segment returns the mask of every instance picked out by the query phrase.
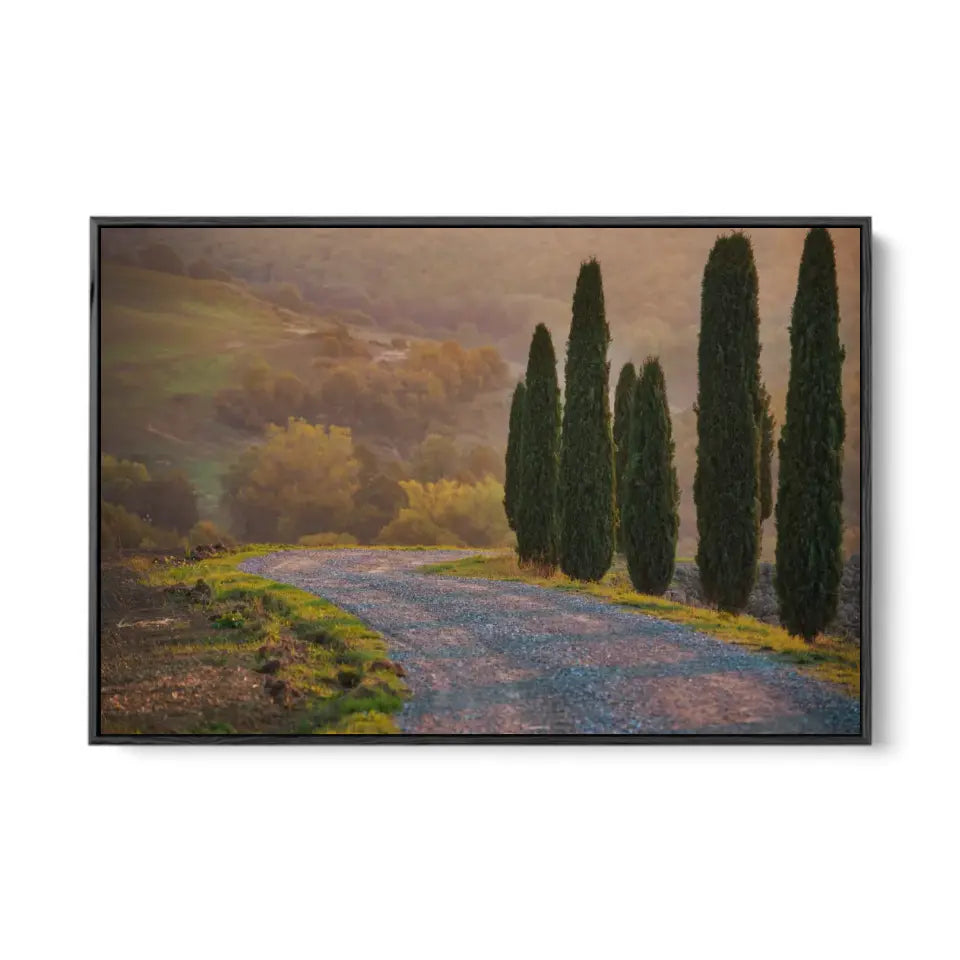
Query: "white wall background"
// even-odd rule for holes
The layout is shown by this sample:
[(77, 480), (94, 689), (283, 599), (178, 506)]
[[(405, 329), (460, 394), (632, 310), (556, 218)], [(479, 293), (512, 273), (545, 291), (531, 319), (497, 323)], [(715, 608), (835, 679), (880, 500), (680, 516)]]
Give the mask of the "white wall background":
[[(957, 624), (955, 607), (957, 272), (956, 10), (941, 3), (580, 3), (171, 3), (18, 4), (5, 12), (0, 70), (4, 100), (2, 367), (5, 497), (3, 515), (3, 872), (8, 883), (0, 944), (11, 957), (185, 958), (294, 956), (477, 957), (936, 957), (948, 954), (956, 890)], [(875, 746), (868, 748), (529, 748), (127, 749), (86, 747), (87, 216), (95, 214), (510, 214), (872, 214), (875, 219)]]

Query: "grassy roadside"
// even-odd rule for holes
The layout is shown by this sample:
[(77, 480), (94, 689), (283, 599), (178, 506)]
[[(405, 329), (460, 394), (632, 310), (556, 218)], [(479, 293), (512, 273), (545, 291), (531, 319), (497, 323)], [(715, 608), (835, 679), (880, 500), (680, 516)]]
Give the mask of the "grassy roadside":
[(725, 614), (715, 610), (684, 605), (660, 597), (638, 594), (623, 571), (613, 570), (598, 583), (589, 583), (572, 580), (559, 572), (548, 578), (518, 567), (515, 553), (510, 552), (489, 556), (473, 556), (449, 562), (424, 566), (421, 570), (429, 574), (514, 581), (592, 595), (635, 610), (640, 613), (689, 626), (704, 633), (754, 650), (776, 655), (818, 678), (839, 684), (850, 694), (860, 696), (860, 649), (858, 644), (825, 635), (810, 645), (781, 629), (746, 615)]
[(315, 595), (238, 570), (241, 561), (279, 548), (259, 545), (193, 562), (157, 561), (144, 555), (105, 560), (102, 570), (104, 589), (102, 641), (102, 727), (104, 733), (397, 733), (393, 718), (408, 693), (401, 668), (389, 660), (383, 638), (356, 618)]

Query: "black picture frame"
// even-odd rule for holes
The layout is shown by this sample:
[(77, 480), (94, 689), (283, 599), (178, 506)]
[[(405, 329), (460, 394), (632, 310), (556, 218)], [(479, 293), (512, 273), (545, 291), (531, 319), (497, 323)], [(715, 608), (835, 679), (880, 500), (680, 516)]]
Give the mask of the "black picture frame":
[[(872, 741), (871, 586), (871, 440), (872, 218), (863, 216), (643, 217), (618, 216), (484, 217), (162, 217), (90, 217), (91, 282), (90, 287), (90, 580), (88, 742), (94, 744), (194, 745), (198, 744), (261, 745), (295, 744), (539, 744), (828, 744), (869, 745)], [(100, 733), (100, 467), (100, 230), (109, 227), (510, 227), (638, 227), (707, 228), (816, 227), (860, 228), (860, 397), (861, 611), (860, 734), (767, 734), (477, 734), (335, 734), (322, 736), (259, 734), (164, 735), (106, 734)]]

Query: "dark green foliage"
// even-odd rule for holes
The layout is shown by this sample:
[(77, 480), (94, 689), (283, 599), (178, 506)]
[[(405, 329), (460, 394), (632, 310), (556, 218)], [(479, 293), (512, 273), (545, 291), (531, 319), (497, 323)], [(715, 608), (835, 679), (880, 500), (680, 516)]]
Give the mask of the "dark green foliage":
[[(139, 547), (144, 541), (156, 540), (154, 528), (136, 514), (118, 504), (101, 500), (100, 505), (100, 541), (102, 550)], [(163, 534), (169, 533), (163, 530)]]
[(618, 520), (616, 532), (617, 549), (623, 551), (622, 517), (623, 509), (623, 500), (621, 494), (626, 473), (630, 427), (630, 418), (637, 378), (635, 367), (631, 362), (627, 362), (621, 370), (615, 392), (613, 431), (613, 439), (615, 455), (615, 499)]
[(701, 299), (701, 326), (698, 355), (697, 462), (694, 485), (698, 533), (697, 563), (705, 596), (723, 610), (735, 612), (743, 610), (756, 579), (759, 550), (760, 504), (759, 461), (760, 443), (757, 413), (760, 404), (758, 282), (751, 243), (743, 233), (717, 239), (704, 270)]
[(152, 478), (144, 464), (133, 461), (118, 460), (108, 454), (101, 457), (101, 495), (104, 501), (117, 505), (153, 526), (185, 534), (198, 522), (197, 495), (187, 476), (181, 471), (171, 470)]
[(605, 313), (600, 265), (594, 258), (581, 265), (573, 300), (571, 328), (567, 346), (560, 474), (560, 565), (567, 575), (580, 580), (599, 580), (606, 573), (612, 560), (614, 536), (614, 461), (609, 402), (607, 350), (610, 338)]
[(353, 498), (354, 508), (344, 524), (348, 532), (354, 535), (361, 544), (373, 543), (381, 530), (396, 517), (400, 510), (407, 505), (407, 497), (397, 481), (381, 472), (368, 476), (361, 474), (360, 485)]
[(628, 444), (628, 463), (620, 494), (621, 528), (630, 579), (636, 589), (642, 593), (662, 595), (673, 578), (679, 522), (679, 491), (674, 461), (674, 446), (664, 378), (659, 359), (648, 358), (635, 385)]
[(842, 569), (842, 494), (841, 477), (845, 419), (842, 401), (842, 368), (845, 353), (839, 339), (839, 307), (833, 242), (826, 228), (814, 228), (809, 232), (804, 245), (790, 327), (791, 359), (785, 421), (779, 443), (779, 486), (776, 507), (777, 540), (776, 561), (776, 583), (782, 622), (790, 633), (810, 640), (826, 627), (836, 614)]
[(212, 618), (213, 626), (220, 629), (238, 629), (244, 626), (245, 619), (242, 613), (235, 611), (221, 614)]
[(158, 526), (175, 530), (185, 535), (199, 520), (196, 493), (187, 476), (179, 471), (171, 471), (145, 484), (142, 491), (141, 516)]
[(761, 383), (758, 417), (760, 437), (759, 487), (760, 501), (760, 523), (771, 516), (773, 505), (772, 476), (772, 459), (774, 444), (774, 436), (775, 420), (770, 409), (770, 397), (765, 385)]
[(557, 562), (558, 457), (560, 420), (560, 405), (555, 353), (549, 332), (543, 324), (538, 324), (533, 335), (527, 366), (521, 431), (523, 436), (520, 469), (520, 492), (516, 515), (517, 549), (519, 561), (524, 564), (532, 564), (546, 572), (554, 569)]
[(525, 385), (522, 381), (517, 384), (513, 396), (510, 411), (508, 440), (505, 458), (505, 486), (504, 507), (510, 529), (516, 530), (516, 518), (520, 489), (520, 463), (522, 444), (522, 423), (525, 392)]

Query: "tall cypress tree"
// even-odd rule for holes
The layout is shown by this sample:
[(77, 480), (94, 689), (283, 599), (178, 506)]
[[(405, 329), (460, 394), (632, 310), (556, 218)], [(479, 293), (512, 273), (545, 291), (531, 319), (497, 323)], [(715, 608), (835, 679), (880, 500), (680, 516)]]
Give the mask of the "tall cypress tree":
[(630, 579), (636, 589), (644, 593), (659, 595), (664, 593), (673, 578), (679, 523), (679, 491), (674, 461), (674, 444), (663, 373), (658, 358), (648, 358), (636, 383), (628, 447), (628, 464), (621, 496), (621, 527)]
[(594, 258), (581, 265), (573, 299), (571, 328), (567, 345), (560, 473), (560, 566), (567, 575), (580, 580), (599, 580), (609, 568), (612, 559), (614, 534), (614, 466), (609, 404), (609, 366), (606, 355), (610, 337), (605, 314), (600, 264)]
[(759, 489), (760, 497), (760, 524), (772, 515), (773, 502), (772, 479), (772, 458), (774, 443), (775, 420), (770, 409), (770, 396), (765, 385), (761, 383), (758, 416), (760, 439)]
[(845, 354), (839, 338), (839, 308), (834, 249), (830, 235), (824, 227), (809, 230), (804, 244), (790, 326), (791, 358), (785, 420), (780, 439), (779, 485), (776, 507), (777, 540), (775, 577), (782, 622), (791, 634), (810, 640), (827, 626), (836, 614), (842, 569), (842, 453), (845, 430), (845, 416), (842, 401), (842, 367)]
[(534, 332), (529, 353), (523, 404), (520, 470), (520, 490), (517, 507), (517, 551), (520, 564), (532, 564), (546, 574), (556, 568), (557, 556), (558, 456), (560, 437), (560, 405), (555, 353), (549, 332), (543, 324), (538, 324)]
[(759, 552), (760, 503), (759, 466), (760, 447), (757, 414), (759, 403), (759, 336), (758, 281), (751, 243), (742, 233), (717, 239), (704, 270), (701, 297), (701, 326), (698, 352), (697, 461), (694, 485), (698, 533), (697, 563), (705, 596), (723, 610), (737, 612), (745, 606), (755, 582)]
[(621, 495), (625, 478), (627, 463), (631, 412), (637, 378), (636, 370), (632, 362), (627, 362), (621, 369), (615, 392), (613, 431), (613, 439), (615, 455), (615, 500), (617, 512), (616, 543), (618, 551), (624, 551), (624, 544), (622, 529), (623, 499)]
[(516, 386), (512, 399), (509, 418), (508, 438), (505, 459), (504, 508), (510, 529), (516, 530), (516, 519), (520, 490), (520, 471), (522, 440), (522, 421), (525, 392), (525, 384), (522, 380)]

